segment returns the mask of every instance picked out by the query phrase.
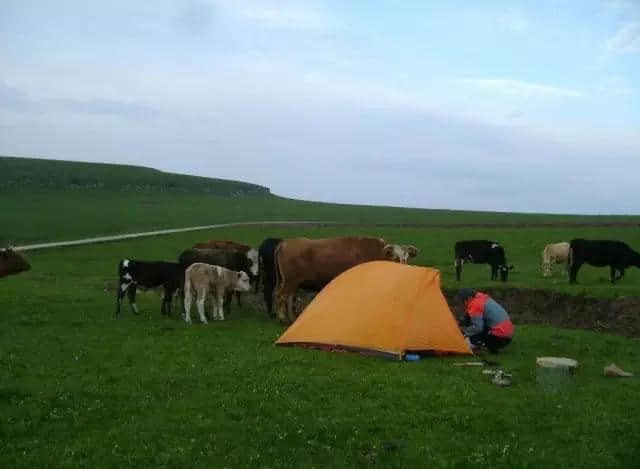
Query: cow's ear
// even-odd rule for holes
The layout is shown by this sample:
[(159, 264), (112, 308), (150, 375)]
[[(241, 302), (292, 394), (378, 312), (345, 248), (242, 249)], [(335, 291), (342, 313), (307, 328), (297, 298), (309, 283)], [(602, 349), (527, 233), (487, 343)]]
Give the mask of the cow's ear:
[(393, 245), (391, 244), (386, 244), (383, 249), (383, 253), (385, 256), (386, 257), (392, 257), (393, 249)]
[(419, 252), (419, 251), (415, 246), (411, 245), (410, 244), (407, 248), (408, 252), (410, 258), (414, 258), (418, 256)]

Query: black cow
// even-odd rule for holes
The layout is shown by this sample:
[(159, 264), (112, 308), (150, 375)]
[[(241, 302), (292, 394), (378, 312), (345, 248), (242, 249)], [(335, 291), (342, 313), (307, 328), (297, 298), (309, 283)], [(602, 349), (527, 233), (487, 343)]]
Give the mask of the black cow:
[(461, 273), (464, 262), (480, 264), (489, 264), (491, 267), (491, 280), (497, 280), (498, 270), (500, 273), (500, 280), (506, 283), (509, 271), (513, 269), (513, 265), (507, 266), (504, 248), (498, 243), (494, 241), (484, 240), (471, 240), (467, 241), (457, 241), (454, 248), (455, 252), (455, 261), (454, 265), (456, 274), (456, 280), (460, 280)]
[(162, 261), (142, 261), (126, 259), (122, 259), (119, 264), (118, 268), (119, 280), (117, 294), (117, 304), (116, 315), (120, 312), (122, 300), (126, 292), (128, 292), (129, 303), (134, 313), (139, 314), (138, 309), (135, 303), (136, 291), (138, 287), (145, 289), (164, 286), (164, 294), (162, 299), (161, 314), (171, 314), (171, 303), (173, 295), (176, 291), (182, 291), (184, 283), (184, 269), (179, 263)]
[(275, 267), (274, 258), (275, 260), (275, 250), (282, 240), (281, 238), (268, 238), (263, 241), (259, 247), (259, 263), (260, 277), (262, 277), (263, 283), (263, 291), (265, 304), (269, 315), (272, 319), (275, 315), (273, 311), (273, 294), (276, 282)]
[[(625, 269), (631, 266), (635, 266), (640, 268), (640, 254), (632, 249), (625, 243), (621, 241), (574, 239), (570, 241), (569, 259), (570, 283), (576, 283), (577, 273), (584, 262), (597, 267), (610, 266), (610, 280), (613, 284), (624, 276)], [(616, 277), (616, 271), (621, 273)]]
[[(182, 252), (178, 260), (185, 270), (192, 264), (198, 262), (213, 265), (217, 265), (235, 271), (242, 271), (246, 273), (252, 281), (256, 280), (258, 272), (257, 251), (251, 248), (248, 252), (244, 252), (233, 249), (203, 249), (191, 248)], [(229, 305), (231, 296), (229, 294), (225, 300), (225, 306)], [(240, 296), (241, 292), (236, 292), (238, 305), (241, 304)]]

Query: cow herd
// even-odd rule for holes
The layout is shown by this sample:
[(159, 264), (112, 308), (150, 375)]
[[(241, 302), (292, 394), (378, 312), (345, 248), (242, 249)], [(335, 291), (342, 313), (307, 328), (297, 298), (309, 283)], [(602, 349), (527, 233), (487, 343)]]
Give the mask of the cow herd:
[[(351, 267), (369, 261), (386, 260), (405, 264), (418, 255), (418, 249), (411, 245), (390, 243), (381, 238), (361, 237), (338, 237), (322, 239), (295, 238), (291, 239), (268, 238), (261, 243), (258, 249), (231, 241), (209, 241), (196, 244), (180, 253), (175, 262), (122, 259), (117, 267), (119, 280), (116, 297), (116, 313), (120, 312), (123, 299), (127, 294), (132, 311), (137, 315), (136, 294), (137, 289), (161, 288), (163, 292), (161, 314), (171, 314), (172, 299), (178, 292), (184, 301), (185, 320), (190, 323), (190, 309), (194, 296), (201, 321), (205, 323), (204, 302), (210, 294), (215, 297), (212, 307), (212, 320), (224, 320), (224, 308), (230, 311), (232, 305), (231, 298), (234, 292), (241, 305), (241, 293), (250, 290), (253, 283), (256, 293), (262, 281), (265, 306), (270, 317), (277, 316), (280, 321), (295, 321), (294, 298), (299, 289), (319, 291), (334, 278)], [(576, 283), (579, 270), (584, 263), (598, 267), (609, 266), (611, 283), (621, 279), (630, 266), (640, 267), (640, 254), (621, 241), (574, 239), (569, 242), (562, 242), (546, 245), (542, 252), (542, 276), (552, 276), (552, 266), (558, 264), (564, 265), (563, 274), (568, 272), (570, 283)], [(506, 281), (513, 266), (508, 264), (504, 247), (499, 242), (487, 240), (457, 241), (454, 246), (456, 280), (461, 281), (462, 268), (465, 263), (488, 264), (491, 269), (491, 279)], [(10, 248), (0, 249), (0, 277), (30, 270), (30, 265), (22, 254)]]
[[(361, 263), (378, 260), (406, 263), (418, 255), (418, 249), (411, 245), (389, 243), (382, 238), (359, 237), (337, 237), (322, 239), (296, 238), (292, 239), (270, 238), (264, 240), (257, 249), (231, 241), (209, 241), (197, 244), (181, 253), (176, 262), (154, 262), (125, 259), (120, 262), (116, 312), (120, 311), (121, 302), (127, 292), (132, 310), (138, 314), (135, 298), (137, 287), (147, 288), (162, 287), (164, 291), (161, 310), (163, 314), (170, 314), (172, 296), (177, 292), (183, 293), (186, 322), (190, 322), (190, 309), (195, 293), (197, 308), (201, 321), (205, 323), (204, 304), (210, 293), (215, 299), (212, 305), (212, 320), (224, 320), (224, 307), (231, 309), (231, 295), (235, 292), (240, 305), (240, 293), (249, 291), (252, 283), (257, 292), (262, 281), (265, 306), (269, 316), (291, 322), (295, 320), (294, 299), (299, 289), (318, 291), (342, 272)], [(578, 271), (585, 262), (595, 266), (610, 266), (612, 283), (619, 280), (630, 265), (640, 267), (640, 255), (623, 242), (616, 241), (575, 239), (570, 242), (547, 244), (542, 253), (542, 275), (551, 277), (553, 264), (563, 264), (571, 282), (575, 284)], [(508, 264), (504, 247), (496, 241), (484, 240), (457, 241), (454, 246), (456, 280), (460, 280), (464, 263), (487, 264), (491, 267), (491, 280), (507, 281), (513, 265)]]

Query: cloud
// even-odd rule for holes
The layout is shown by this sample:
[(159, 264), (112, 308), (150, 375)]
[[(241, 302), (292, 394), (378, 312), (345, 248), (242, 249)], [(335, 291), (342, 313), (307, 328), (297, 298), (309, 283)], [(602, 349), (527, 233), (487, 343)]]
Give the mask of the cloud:
[(475, 86), (489, 91), (501, 94), (513, 95), (526, 98), (547, 96), (548, 97), (573, 98), (581, 98), (585, 96), (584, 92), (578, 89), (566, 88), (532, 83), (510, 79), (495, 78), (489, 79), (463, 79), (458, 81), (463, 84)]
[(523, 33), (527, 31), (529, 27), (529, 21), (527, 17), (521, 12), (511, 10), (499, 16), (498, 20), (501, 25), (514, 32), (519, 33)]
[(329, 18), (325, 13), (314, 7), (302, 3), (274, 2), (246, 0), (242, 1), (232, 0), (220, 0), (216, 3), (228, 12), (234, 14), (239, 17), (273, 28), (277, 28), (297, 30), (319, 30), (326, 29), (330, 24)]
[(629, 86), (625, 80), (619, 77), (606, 77), (601, 79), (598, 85), (594, 88), (601, 93), (610, 95), (627, 97), (634, 94), (633, 88)]
[(611, 37), (605, 41), (605, 45), (606, 51), (617, 54), (634, 53), (640, 51), (640, 21), (636, 21), (634, 22), (630, 22), (626, 24)]
[(0, 108), (16, 111), (33, 111), (37, 112), (48, 111), (68, 112), (72, 113), (116, 116), (137, 119), (147, 119), (159, 116), (163, 113), (154, 107), (139, 103), (107, 99), (85, 99), (57, 98), (35, 99), (23, 90), (10, 86), (0, 80)]

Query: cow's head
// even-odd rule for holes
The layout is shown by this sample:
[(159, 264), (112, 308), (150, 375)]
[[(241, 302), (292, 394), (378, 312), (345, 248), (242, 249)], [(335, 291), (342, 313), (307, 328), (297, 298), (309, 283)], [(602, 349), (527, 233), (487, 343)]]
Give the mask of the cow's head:
[(237, 276), (236, 281), (233, 287), (234, 291), (243, 292), (249, 291), (251, 288), (250, 279), (246, 272), (242, 271), (237, 272)]
[(0, 278), (8, 275), (30, 270), (30, 265), (23, 256), (19, 252), (15, 251), (10, 247), (0, 250)]
[(498, 269), (500, 273), (500, 280), (504, 282), (508, 281), (508, 275), (510, 270), (513, 270), (514, 266), (512, 265), (506, 266), (508, 265), (502, 265), (498, 267)]
[(258, 255), (258, 251), (252, 247), (246, 254), (247, 258), (249, 262), (249, 270), (252, 276), (253, 277), (257, 277), (259, 268)]
[(418, 255), (419, 251), (415, 246), (410, 245), (388, 244), (383, 247), (384, 256), (388, 259), (392, 261), (401, 263), (406, 264), (409, 258), (414, 258)]

